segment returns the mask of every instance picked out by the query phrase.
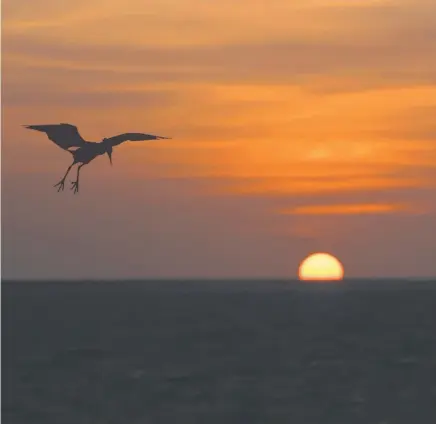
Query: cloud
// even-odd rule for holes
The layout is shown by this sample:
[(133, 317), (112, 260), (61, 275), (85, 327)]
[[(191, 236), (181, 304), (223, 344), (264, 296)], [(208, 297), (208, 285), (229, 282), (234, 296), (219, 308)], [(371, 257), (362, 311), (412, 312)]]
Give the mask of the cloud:
[[(5, 13), (8, 17), (3, 26), (10, 33), (28, 33), (45, 37), (56, 36), (67, 42), (78, 40), (94, 41), (100, 44), (113, 44), (117, 43), (130, 44), (133, 40), (144, 45), (177, 45), (198, 44), (207, 45), (251, 41), (261, 42), (268, 39), (281, 39), (292, 34), (296, 36), (316, 36), (325, 38), (336, 31), (343, 31), (357, 25), (350, 23), (350, 16), (356, 17), (356, 2), (351, 2), (353, 7), (344, 7), (348, 3), (329, 5), (325, 2), (317, 1), (309, 3), (305, 0), (300, 0), (289, 3), (275, 0), (267, 3), (260, 1), (243, 1), (236, 3), (226, 0), (216, 3), (205, 2), (200, 0), (168, 1), (150, 0), (146, 1), (130, 0), (122, 3), (117, 0), (97, 0), (91, 3), (65, 1), (59, 2), (63, 7), (56, 8), (46, 0), (41, 0), (38, 4), (38, 8), (26, 7), (22, 0), (16, 0), (15, 5), (6, 8)], [(386, 7), (384, 4), (359, 2), (358, 15)]]
[(386, 118), (388, 129), (379, 133), (386, 136), (398, 138), (405, 140), (422, 141), (428, 141), (428, 143), (421, 143), (429, 155), (436, 159), (436, 122), (435, 118), (436, 114), (436, 99), (433, 99), (433, 104), (419, 105), (410, 106), (405, 109)]
[(146, 92), (125, 92), (114, 90), (109, 90), (105, 92), (86, 89), (82, 89), (72, 86), (53, 86), (49, 88), (27, 83), (9, 84), (3, 91), (3, 101), (8, 107), (21, 106), (32, 107), (52, 105), (58, 105), (62, 107), (89, 109), (97, 109), (103, 105), (105, 109), (116, 108), (131, 107), (133, 106), (139, 108), (163, 107), (175, 101), (176, 94), (168, 90), (150, 90)]
[(270, 197), (297, 195), (320, 195), (327, 193), (370, 191), (384, 191), (399, 188), (417, 188), (425, 186), (429, 184), (426, 180), (417, 178), (385, 177), (369, 177), (367, 178), (331, 178), (315, 179), (305, 178), (301, 180), (296, 180), (288, 178), (275, 179), (273, 184), (270, 178), (259, 178), (257, 182), (244, 182), (243, 178), (225, 189), (237, 195), (258, 195)]
[(318, 92), (352, 91), (381, 87), (383, 83), (395, 87), (409, 85), (435, 84), (436, 60), (432, 54), (436, 47), (436, 33), (429, 35), (429, 41), (423, 40), (418, 50), (410, 50), (410, 45), (403, 45), (397, 40), (398, 44), (386, 45), (371, 44), (362, 46), (337, 42), (317, 42), (293, 41), (287, 42), (203, 47), (191, 46), (180, 48), (173, 47), (164, 49), (135, 46), (96, 46), (84, 44), (65, 45), (16, 37), (5, 40), (3, 50), (6, 63), (19, 55), (32, 59), (35, 63), (47, 61), (47, 67), (56, 66), (61, 69), (92, 68), (132, 73), (145, 72), (144, 81), (152, 81), (213, 82), (270, 83), (272, 79), (277, 84), (296, 84)]
[(61, 20), (60, 29), (16, 29), (19, 19), (18, 9), (4, 21), (3, 54), (7, 78), (9, 66), (16, 68), (25, 62), (29, 68), (44, 66), (49, 69), (112, 72), (122, 73), (124, 79), (137, 79), (142, 73), (142, 82), (157, 83), (178, 81), (182, 83), (219, 82), (246, 84), (293, 84), (318, 93), (360, 91), (387, 87), (399, 87), (436, 84), (436, 59), (433, 53), (436, 49), (436, 6), (428, 1), (371, 2), (348, 2), (348, 7), (341, 3), (329, 4), (325, 2), (296, 2), (292, 7), (280, 2), (273, 2), (267, 7), (262, 3), (232, 5), (228, 2), (218, 5), (193, 0), (186, 2), (151, 2), (147, 5), (130, 0), (131, 12), (123, 13), (118, 2), (110, 2), (107, 8), (109, 16), (98, 17), (97, 8), (80, 4), (75, 14), (70, 10), (61, 17), (51, 16), (51, 21)]
[(354, 215), (377, 214), (389, 214), (401, 212), (405, 212), (409, 213), (414, 212), (408, 205), (399, 204), (377, 203), (368, 203), (366, 204), (342, 204), (320, 205), (301, 206), (289, 209), (280, 210), (279, 213), (283, 214), (298, 215)]

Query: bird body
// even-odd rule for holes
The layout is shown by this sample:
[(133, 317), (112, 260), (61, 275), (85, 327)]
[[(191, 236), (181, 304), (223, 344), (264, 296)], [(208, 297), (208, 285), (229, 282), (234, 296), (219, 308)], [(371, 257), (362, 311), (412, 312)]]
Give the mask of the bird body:
[(98, 156), (103, 155), (107, 153), (107, 146), (100, 142), (90, 143), (86, 145), (70, 152), (73, 156), (75, 163), (89, 164), (93, 160)]
[(112, 155), (113, 147), (118, 145), (126, 141), (138, 141), (162, 139), (169, 139), (169, 137), (165, 137), (141, 133), (126, 133), (108, 138), (104, 138), (101, 142), (90, 142), (83, 139), (79, 133), (77, 127), (71, 124), (62, 123), (60, 124), (38, 125), (24, 125), (24, 128), (45, 132), (48, 138), (63, 149), (70, 152), (73, 157), (73, 163), (69, 166), (65, 175), (54, 187), (59, 187), (58, 191), (63, 190), (66, 177), (71, 169), (75, 164), (79, 164), (77, 171), (77, 180), (72, 182), (72, 188), (76, 194), (79, 189), (79, 178), (80, 170), (84, 165), (88, 164), (97, 157), (101, 155), (107, 154), (112, 166)]

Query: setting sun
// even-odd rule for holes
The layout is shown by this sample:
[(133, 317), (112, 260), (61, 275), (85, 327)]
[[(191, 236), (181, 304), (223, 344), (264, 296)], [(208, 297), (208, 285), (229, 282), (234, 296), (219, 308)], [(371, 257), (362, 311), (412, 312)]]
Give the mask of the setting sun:
[(300, 264), (299, 271), (299, 280), (342, 280), (344, 275), (343, 266), (336, 257), (326, 253), (317, 253), (309, 256)]

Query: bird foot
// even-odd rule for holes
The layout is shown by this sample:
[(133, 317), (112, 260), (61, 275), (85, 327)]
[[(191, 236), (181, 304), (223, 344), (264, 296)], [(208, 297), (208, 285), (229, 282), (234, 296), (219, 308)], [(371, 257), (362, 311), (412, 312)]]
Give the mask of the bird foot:
[(62, 190), (63, 191), (64, 189), (65, 179), (63, 179), (56, 184), (53, 186), (55, 187), (59, 186), (58, 191), (57, 189), (58, 192)]
[(74, 181), (70, 184), (72, 184), (71, 190), (74, 190), (74, 194), (76, 194), (79, 190), (79, 181)]

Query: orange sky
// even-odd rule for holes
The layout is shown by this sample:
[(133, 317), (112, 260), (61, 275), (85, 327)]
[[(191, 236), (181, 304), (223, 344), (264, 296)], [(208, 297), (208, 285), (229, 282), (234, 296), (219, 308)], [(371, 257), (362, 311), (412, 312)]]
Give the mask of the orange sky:
[[(7, 0), (3, 2), (3, 131), (3, 275), (7, 278), (240, 277), (295, 277), (299, 262), (312, 251), (328, 251), (342, 259), (347, 276), (428, 276), (436, 274), (436, 13), (436, 4), (429, 0), (325, 0), (210, 2), (195, 0), (80, 0), (48, 1)], [(83, 169), (81, 193), (74, 197), (68, 189), (59, 195), (53, 188), (69, 164), (70, 157), (41, 134), (22, 129), (22, 124), (43, 124), (60, 122), (75, 123), (84, 139), (96, 140), (123, 132), (146, 132), (174, 137), (172, 141), (123, 145), (115, 149), (112, 168), (103, 156)]]

